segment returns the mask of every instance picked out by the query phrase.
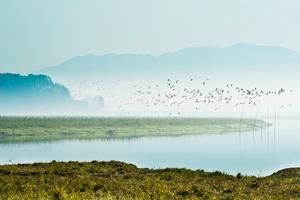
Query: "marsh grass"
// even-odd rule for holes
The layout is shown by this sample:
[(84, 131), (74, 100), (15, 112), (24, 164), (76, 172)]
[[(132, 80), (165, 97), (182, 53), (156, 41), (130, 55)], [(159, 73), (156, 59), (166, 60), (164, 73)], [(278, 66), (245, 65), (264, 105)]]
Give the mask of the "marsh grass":
[(95, 138), (112, 139), (137, 137), (150, 136), (175, 136), (193, 134), (209, 134), (213, 133), (217, 134), (222, 133), (240, 131), (238, 130), (249, 131), (255, 128), (265, 127), (270, 125), (260, 120), (257, 120), (254, 125), (252, 119), (215, 118), (121, 118), (77, 117), (0, 117), (0, 142), (6, 142), (46, 140), (75, 139), (97, 139)]

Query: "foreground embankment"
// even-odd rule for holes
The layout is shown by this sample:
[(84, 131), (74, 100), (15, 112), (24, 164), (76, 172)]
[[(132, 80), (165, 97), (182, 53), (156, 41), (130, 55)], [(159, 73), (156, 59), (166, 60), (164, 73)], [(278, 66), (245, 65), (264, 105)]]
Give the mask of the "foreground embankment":
[(21, 165), (6, 165), (0, 166), (0, 199), (300, 199), (300, 168), (286, 169), (267, 177), (249, 177), (238, 174), (235, 176), (227, 175), (220, 172), (205, 172), (201, 170), (194, 171), (185, 169), (163, 169), (157, 170), (136, 168), (134, 165), (114, 161), (110, 162), (100, 162), (95, 161), (88, 163), (73, 162), (63, 163), (54, 162), (48, 163), (40, 163)]

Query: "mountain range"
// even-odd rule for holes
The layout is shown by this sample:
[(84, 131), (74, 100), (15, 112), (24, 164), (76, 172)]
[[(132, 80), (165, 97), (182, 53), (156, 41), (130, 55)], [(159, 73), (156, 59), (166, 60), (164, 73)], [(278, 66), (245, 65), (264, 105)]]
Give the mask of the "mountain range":
[(293, 75), (299, 71), (298, 68), (300, 65), (300, 53), (289, 49), (273, 46), (261, 46), (250, 44), (238, 44), (227, 48), (219, 47), (203, 47), (185, 48), (173, 53), (167, 53), (160, 56), (143, 55), (135, 54), (124, 54), (88, 55), (75, 57), (60, 64), (42, 69), (38, 73), (46, 74), (58, 80), (74, 80), (74, 79), (98, 77), (99, 78), (128, 78), (137, 77), (141, 78), (161, 75), (186, 74), (199, 74), (204, 73), (210, 75), (221, 73), (225, 75), (241, 75), (248, 72), (255, 73), (261, 73), (277, 75), (283, 75), (285, 72), (288, 75)]

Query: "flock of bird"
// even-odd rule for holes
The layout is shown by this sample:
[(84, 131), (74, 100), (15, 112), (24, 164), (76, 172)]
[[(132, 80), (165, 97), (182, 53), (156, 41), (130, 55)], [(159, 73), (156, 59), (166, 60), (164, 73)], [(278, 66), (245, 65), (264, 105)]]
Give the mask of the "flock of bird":
[[(136, 89), (132, 96), (130, 96), (130, 100), (135, 100), (143, 105), (147, 107), (155, 107), (159, 106), (170, 107), (179, 107), (185, 104), (194, 105), (194, 110), (200, 110), (200, 105), (212, 105), (215, 112), (220, 108), (216, 105), (222, 105), (222, 103), (229, 104), (233, 104), (237, 107), (243, 105), (257, 106), (262, 100), (262, 98), (269, 96), (280, 96), (288, 92), (293, 92), (293, 90), (288, 90), (281, 88), (277, 90), (269, 90), (265, 91), (256, 87), (252, 88), (245, 88), (237, 86), (233, 83), (228, 83), (223, 87), (218, 87), (211, 89), (207, 86), (210, 79), (206, 79), (202, 81), (197, 81), (198, 84), (193, 84), (199, 87), (183, 87), (183, 85), (180, 85), (180, 80), (175, 80), (167, 79), (166, 84), (162, 85), (157, 84), (144, 87), (140, 86), (132, 86)], [(196, 80), (194, 78), (190, 78), (189, 81), (190, 83)], [(284, 104), (279, 107), (283, 108)], [(293, 105), (289, 104), (288, 106), (290, 107)]]
[[(147, 108), (157, 108), (164, 107), (172, 109), (173, 108), (180, 110), (185, 104), (197, 111), (201, 111), (201, 106), (210, 106), (215, 112), (225, 105), (231, 105), (235, 107), (244, 106), (251, 106), (256, 107), (267, 97), (276, 97), (281, 96), (286, 93), (291, 93), (294, 91), (281, 88), (274, 90), (265, 90), (255, 87), (251, 88), (247, 88), (239, 86), (234, 83), (228, 83), (220, 87), (213, 87), (209, 78), (204, 79), (202, 80), (193, 78), (189, 78), (185, 80), (173, 79), (169, 78), (161, 84), (156, 83), (151, 85), (133, 85), (132, 88), (133, 93), (129, 97), (122, 107), (125, 108), (131, 105), (139, 104)], [(109, 96), (105, 96), (103, 98), (115, 96), (118, 98), (118, 90), (122, 85), (119, 79), (114, 84), (110, 84), (109, 87), (104, 87), (104, 81), (101, 80), (89, 82), (85, 80), (80, 82), (77, 91), (85, 91), (91, 88), (99, 95), (103, 96), (103, 92), (111, 95)], [(280, 108), (291, 107), (292, 103), (287, 105), (280, 105)], [(117, 92), (116, 94), (112, 95), (113, 91)], [(182, 113), (178, 112), (176, 113), (179, 115)], [(169, 113), (170, 116), (173, 113)]]

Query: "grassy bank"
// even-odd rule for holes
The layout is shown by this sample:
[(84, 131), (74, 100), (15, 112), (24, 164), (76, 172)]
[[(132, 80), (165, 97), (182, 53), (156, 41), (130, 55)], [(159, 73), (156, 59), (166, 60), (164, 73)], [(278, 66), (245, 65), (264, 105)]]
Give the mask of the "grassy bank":
[(253, 128), (259, 128), (267, 126), (267, 123), (260, 120), (247, 119), (215, 118), (117, 118), (75, 117), (0, 117), (0, 142), (19, 141), (69, 139), (83, 139), (106, 138), (124, 138), (148, 136), (173, 136), (189, 134), (218, 133), (253, 130)]
[(245, 177), (241, 175), (232, 176), (217, 172), (210, 173), (198, 170), (194, 171), (183, 169), (164, 169), (160, 170), (140, 169), (132, 165), (119, 162), (94, 162), (88, 163), (80, 163), (76, 162), (62, 163), (53, 162), (48, 164), (14, 165), (0, 166), (0, 199), (109, 199), (265, 199), (300, 199), (300, 169), (287, 169), (274, 174), (270, 176), (261, 178), (251, 177)]

